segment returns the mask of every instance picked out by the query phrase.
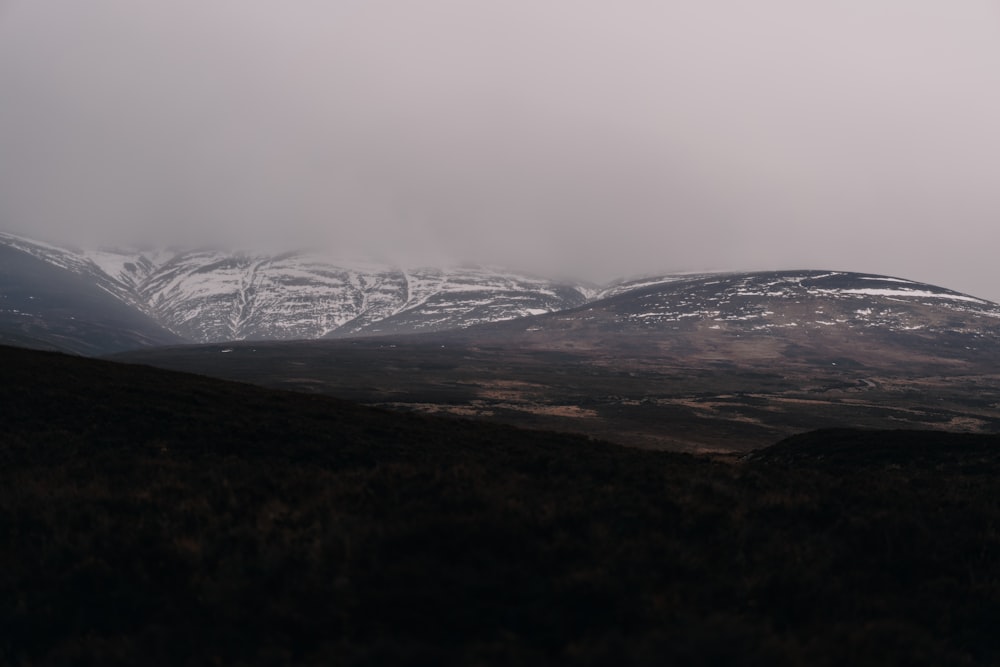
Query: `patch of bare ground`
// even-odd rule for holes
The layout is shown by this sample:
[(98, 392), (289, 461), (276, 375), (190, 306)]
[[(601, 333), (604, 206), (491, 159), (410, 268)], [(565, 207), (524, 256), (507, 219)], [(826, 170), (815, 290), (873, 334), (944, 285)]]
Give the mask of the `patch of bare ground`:
[(528, 413), (534, 415), (557, 417), (578, 420), (595, 419), (599, 417), (597, 410), (588, 409), (575, 405), (554, 405), (532, 404), (524, 402), (482, 401), (474, 401), (467, 405), (456, 405), (429, 403), (379, 403), (379, 407), (408, 410), (432, 414), (449, 414), (468, 417), (492, 417), (499, 411), (511, 411)]
[(486, 418), (494, 416), (495, 411), (489, 408), (473, 405), (456, 405), (432, 403), (394, 402), (374, 403), (373, 406), (388, 409), (427, 414), (444, 414), (462, 417), (475, 418)]
[(950, 419), (946, 427), (950, 431), (976, 433), (982, 433), (987, 431), (988, 422), (982, 419), (978, 419), (971, 417), (956, 416)]

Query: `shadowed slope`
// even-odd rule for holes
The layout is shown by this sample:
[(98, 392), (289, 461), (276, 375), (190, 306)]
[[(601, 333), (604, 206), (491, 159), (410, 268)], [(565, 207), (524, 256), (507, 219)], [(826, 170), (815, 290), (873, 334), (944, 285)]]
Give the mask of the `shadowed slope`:
[(184, 340), (89, 281), (13, 248), (0, 244), (0, 342), (91, 355), (107, 354), (146, 346), (176, 344)]

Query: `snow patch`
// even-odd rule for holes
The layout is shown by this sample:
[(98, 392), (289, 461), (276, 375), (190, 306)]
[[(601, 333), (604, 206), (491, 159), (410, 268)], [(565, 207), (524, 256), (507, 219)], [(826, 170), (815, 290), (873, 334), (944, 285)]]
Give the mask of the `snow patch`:
[[(840, 294), (851, 294), (877, 296), (899, 297), (912, 298), (926, 298), (973, 302), (988, 305), (987, 301), (973, 297), (958, 294), (948, 293), (940, 293), (923, 290), (913, 290), (878, 288), (857, 288), (853, 289), (837, 290)], [(821, 290), (826, 292), (829, 290)]]
[(902, 279), (885, 277), (866, 276), (862, 276), (858, 279), (863, 280), (871, 281), (888, 282), (900, 283), (907, 284), (919, 284), (912, 281)]

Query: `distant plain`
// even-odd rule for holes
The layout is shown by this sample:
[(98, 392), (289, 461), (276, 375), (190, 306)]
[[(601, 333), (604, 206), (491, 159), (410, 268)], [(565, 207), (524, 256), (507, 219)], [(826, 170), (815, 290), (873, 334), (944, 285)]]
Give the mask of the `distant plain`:
[[(767, 358), (748, 359), (739, 363), (662, 353), (645, 338), (618, 337), (614, 343), (553, 350), (494, 340), (477, 341), (474, 334), (286, 343), (263, 342), (166, 348), (122, 354), (115, 358), (274, 387), (335, 396), (367, 404), (398, 409), (481, 418), (520, 426), (577, 433), (626, 445), (687, 451), (748, 451), (795, 433), (827, 427), (920, 428), (982, 432), (1000, 432), (1000, 371), (980, 373), (964, 364), (864, 364), (841, 357), (775, 360)], [(707, 346), (713, 340), (706, 336), (698, 338)]]

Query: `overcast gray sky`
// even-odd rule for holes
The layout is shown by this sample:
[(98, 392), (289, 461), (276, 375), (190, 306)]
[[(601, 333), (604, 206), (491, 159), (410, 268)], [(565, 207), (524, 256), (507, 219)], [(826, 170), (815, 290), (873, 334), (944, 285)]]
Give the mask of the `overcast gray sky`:
[(112, 244), (144, 239), (189, 243), (322, 246), (342, 255), (375, 255), (408, 264), (458, 258), (600, 279), (620, 274), (703, 269), (824, 268), (871, 271), (919, 279), (1000, 301), (1000, 3), (992, 0), (166, 0), (0, 0), (0, 229), (56, 240)]

